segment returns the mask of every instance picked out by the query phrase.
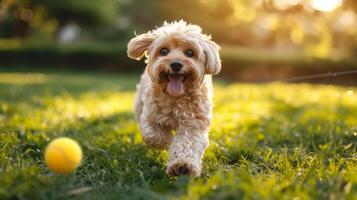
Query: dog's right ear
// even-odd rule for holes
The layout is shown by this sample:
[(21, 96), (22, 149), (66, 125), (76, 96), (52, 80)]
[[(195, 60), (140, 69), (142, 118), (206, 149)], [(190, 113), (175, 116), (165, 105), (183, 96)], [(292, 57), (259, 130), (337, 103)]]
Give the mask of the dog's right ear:
[(129, 41), (128, 46), (127, 52), (128, 56), (129, 57), (133, 59), (140, 60), (146, 53), (149, 47), (153, 41), (154, 41), (155, 37), (152, 33), (148, 32), (150, 33), (146, 33), (139, 35)]
[(204, 52), (206, 59), (205, 67), (206, 69), (206, 74), (208, 74), (215, 75), (219, 73), (221, 69), (221, 61), (219, 53), (220, 47), (214, 42), (210, 40), (206, 40), (204, 44)]

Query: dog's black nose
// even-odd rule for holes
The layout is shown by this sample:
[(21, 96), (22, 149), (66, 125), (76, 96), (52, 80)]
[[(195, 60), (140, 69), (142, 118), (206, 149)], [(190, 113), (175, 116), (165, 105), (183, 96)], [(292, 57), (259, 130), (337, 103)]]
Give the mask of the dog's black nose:
[(175, 72), (179, 72), (183, 66), (182, 62), (178, 61), (175, 61), (170, 64), (171, 69)]

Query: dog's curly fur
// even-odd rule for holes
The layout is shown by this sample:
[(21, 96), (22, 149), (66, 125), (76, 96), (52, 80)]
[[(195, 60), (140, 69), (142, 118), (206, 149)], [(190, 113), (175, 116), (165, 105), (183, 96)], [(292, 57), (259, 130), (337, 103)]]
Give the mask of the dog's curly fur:
[[(133, 59), (140, 60), (145, 55), (147, 66), (137, 87), (137, 92), (135, 102), (135, 113), (145, 142), (150, 146), (154, 148), (165, 149), (169, 149), (169, 159), (167, 169), (167, 174), (171, 176), (186, 174), (196, 177), (201, 175), (201, 165), (203, 154), (209, 143), (208, 135), (211, 118), (212, 106), (212, 83), (211, 76), (219, 73), (221, 69), (221, 61), (219, 55), (219, 46), (211, 40), (210, 36), (203, 34), (201, 28), (196, 25), (188, 24), (182, 20), (169, 23), (165, 22), (163, 26), (149, 32), (137, 36), (128, 43), (128, 56)], [(175, 71), (170, 66), (173, 62), (179, 62), (183, 65), (179, 72)]]

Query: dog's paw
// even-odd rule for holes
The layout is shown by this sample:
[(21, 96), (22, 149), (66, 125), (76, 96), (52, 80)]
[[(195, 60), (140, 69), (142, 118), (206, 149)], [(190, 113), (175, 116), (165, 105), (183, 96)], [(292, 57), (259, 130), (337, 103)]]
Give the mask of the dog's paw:
[(201, 173), (201, 167), (195, 163), (191, 160), (185, 159), (176, 159), (168, 164), (166, 173), (170, 176), (171, 176), (189, 175), (195, 177), (199, 177)]

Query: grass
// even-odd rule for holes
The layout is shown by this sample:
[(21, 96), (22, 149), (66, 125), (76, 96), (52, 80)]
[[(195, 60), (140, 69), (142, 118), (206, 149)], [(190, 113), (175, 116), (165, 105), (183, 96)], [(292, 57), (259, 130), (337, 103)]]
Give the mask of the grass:
[[(273, 83), (260, 85), (216, 82), (214, 118), (210, 135), (210, 146), (204, 157), (202, 177), (195, 179), (187, 177), (169, 178), (165, 175), (165, 163), (167, 152), (151, 150), (145, 146), (133, 117), (132, 107), (135, 88), (139, 75), (128, 75), (52, 73), (0, 73), (0, 199), (296, 199), (357, 199), (357, 88), (321, 85)], [(65, 176), (54, 174), (47, 169), (43, 161), (43, 150), (50, 140), (59, 136), (68, 136), (78, 140), (84, 151), (84, 161), (75, 173)]]

